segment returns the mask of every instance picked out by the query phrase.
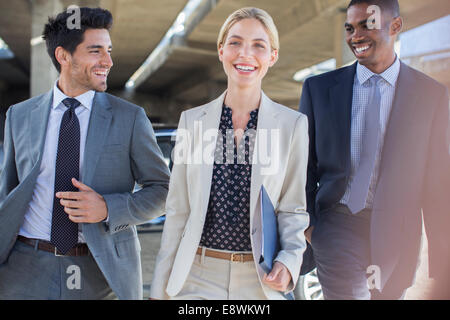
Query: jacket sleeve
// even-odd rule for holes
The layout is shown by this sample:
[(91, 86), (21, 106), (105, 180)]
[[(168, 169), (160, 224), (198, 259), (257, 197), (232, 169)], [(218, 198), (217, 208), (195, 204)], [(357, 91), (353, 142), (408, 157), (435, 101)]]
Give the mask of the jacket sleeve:
[(307, 207), (310, 217), (310, 226), (314, 226), (316, 222), (317, 218), (315, 210), (315, 203), (317, 191), (318, 178), (317, 175), (317, 160), (315, 150), (315, 128), (314, 115), (310, 89), (310, 84), (309, 80), (306, 80), (303, 86), (300, 104), (299, 111), (307, 116), (308, 122), (309, 150), (307, 170), (306, 192), (307, 202)]
[(17, 171), (15, 163), (15, 151), (13, 139), (11, 129), (12, 116), (12, 112), (13, 107), (10, 107), (7, 112), (6, 116), (3, 147), (4, 157), (1, 169), (0, 182), (0, 208), (1, 205), (8, 195), (19, 183)]
[(160, 249), (156, 258), (155, 269), (152, 282), (150, 297), (157, 299), (168, 299), (166, 292), (167, 285), (176, 255), (190, 211), (188, 192), (188, 184), (186, 172), (187, 159), (187, 155), (189, 148), (189, 136), (186, 124), (186, 117), (184, 111), (181, 115), (177, 131), (176, 143), (173, 154), (174, 160), (165, 211), (166, 219), (162, 236)]
[(429, 270), (430, 277), (438, 279), (445, 278), (450, 266), (450, 238), (448, 230), (450, 223), (450, 198), (449, 194), (450, 186), (450, 130), (449, 107), (449, 98), (448, 91), (446, 90), (441, 96), (438, 104), (434, 111), (432, 130), (429, 141), (428, 160), (425, 176), (425, 183), (423, 193), (423, 213), (428, 242)]
[(169, 171), (158, 146), (156, 140), (152, 127), (143, 109), (140, 107), (136, 114), (132, 137), (131, 138), (131, 169), (136, 183), (143, 187), (139, 191), (132, 193), (120, 193), (103, 195), (107, 205), (108, 211), (108, 218), (109, 232), (114, 233), (122, 230), (121, 228), (137, 225), (156, 217), (162, 214), (165, 200), (167, 195), (169, 178)]
[(281, 249), (275, 261), (283, 263), (288, 269), (292, 277), (292, 281), (288, 288), (288, 292), (293, 290), (296, 285), (300, 271), (303, 254), (306, 248), (306, 242), (304, 232), (309, 224), (309, 216), (306, 210), (306, 196), (305, 192), (307, 161), (308, 161), (308, 122), (306, 116), (301, 114), (297, 120), (290, 148), (287, 169), (283, 184), (277, 209), (277, 218)]

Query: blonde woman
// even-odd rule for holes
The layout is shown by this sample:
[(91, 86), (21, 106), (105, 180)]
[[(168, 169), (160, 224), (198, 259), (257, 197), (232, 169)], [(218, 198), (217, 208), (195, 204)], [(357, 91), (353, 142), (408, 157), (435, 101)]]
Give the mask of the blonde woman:
[[(174, 156), (174, 163), (166, 206), (166, 220), (151, 289), (151, 299), (213, 299), (217, 300), (284, 299), (284, 294), (293, 290), (297, 281), (304, 251), (306, 247), (304, 232), (309, 223), (309, 217), (306, 211), (305, 190), (308, 148), (307, 120), (304, 115), (271, 101), (261, 90), (262, 80), (270, 67), (277, 63), (279, 47), (278, 33), (272, 19), (265, 11), (255, 8), (243, 8), (230, 15), (220, 31), (217, 44), (219, 57), (228, 79), (226, 91), (217, 99), (205, 105), (183, 112), (180, 119)], [(275, 259), (270, 273), (266, 274), (259, 265), (262, 231), (259, 202), (261, 186), (265, 188), (276, 211), (281, 248)]]

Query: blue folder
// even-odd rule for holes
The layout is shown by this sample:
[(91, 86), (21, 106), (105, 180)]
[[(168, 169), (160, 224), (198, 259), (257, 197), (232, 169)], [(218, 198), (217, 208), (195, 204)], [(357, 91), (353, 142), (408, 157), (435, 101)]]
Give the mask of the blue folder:
[[(280, 244), (278, 232), (278, 226), (277, 219), (274, 208), (265, 188), (261, 185), (260, 198), (261, 217), (262, 233), (262, 237), (261, 254), (259, 264), (266, 273), (269, 274), (273, 267), (273, 262), (280, 250)], [(285, 294), (286, 299), (291, 300), (295, 299), (292, 293)]]
[(260, 197), (261, 216), (262, 228), (262, 237), (261, 254), (260, 258), (259, 263), (263, 270), (268, 274), (272, 270), (273, 266), (273, 261), (276, 257), (280, 249), (280, 246), (278, 234), (278, 227), (277, 220), (274, 208), (270, 199), (264, 187), (265, 186), (261, 186)]

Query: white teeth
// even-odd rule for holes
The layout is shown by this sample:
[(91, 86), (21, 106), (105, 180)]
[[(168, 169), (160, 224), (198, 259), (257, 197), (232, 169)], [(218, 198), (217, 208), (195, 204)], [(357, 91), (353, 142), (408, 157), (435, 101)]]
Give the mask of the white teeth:
[(95, 72), (96, 75), (101, 75), (106, 76), (107, 74), (106, 70), (105, 72)]
[(255, 69), (254, 67), (246, 66), (237, 65), (236, 68), (243, 71), (254, 71)]
[(364, 46), (366, 47), (356, 48), (357, 53), (361, 53), (369, 49), (369, 46)]

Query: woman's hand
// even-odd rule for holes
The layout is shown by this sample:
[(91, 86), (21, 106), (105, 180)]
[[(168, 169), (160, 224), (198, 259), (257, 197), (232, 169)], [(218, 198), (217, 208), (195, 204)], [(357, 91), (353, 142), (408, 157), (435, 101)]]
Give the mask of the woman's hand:
[(307, 228), (304, 233), (305, 234), (305, 238), (311, 245), (312, 233), (314, 229), (314, 226), (311, 226)]
[(270, 273), (264, 275), (263, 282), (271, 288), (278, 291), (285, 292), (287, 289), (289, 284), (292, 279), (291, 275), (289, 271), (286, 266), (285, 266), (280, 262), (276, 261), (274, 264), (272, 269)]

